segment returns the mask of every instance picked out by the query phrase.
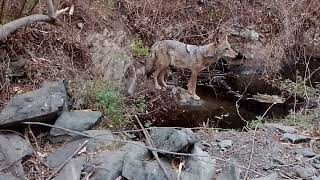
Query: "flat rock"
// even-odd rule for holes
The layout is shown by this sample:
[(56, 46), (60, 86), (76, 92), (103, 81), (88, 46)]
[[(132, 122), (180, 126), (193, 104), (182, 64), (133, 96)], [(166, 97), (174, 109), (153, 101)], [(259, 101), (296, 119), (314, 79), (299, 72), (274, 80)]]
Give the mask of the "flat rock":
[(296, 173), (298, 177), (303, 178), (309, 178), (315, 175), (315, 171), (316, 173), (315, 169), (311, 168), (307, 168), (300, 167), (296, 168)]
[[(130, 144), (126, 144), (118, 150), (110, 152), (106, 152), (98, 154), (99, 155), (94, 156), (90, 163), (92, 164), (90, 165), (92, 169), (91, 171), (94, 172), (92, 179), (114, 180), (115, 179), (122, 174), (124, 161), (124, 156), (129, 153), (128, 157), (130, 158), (143, 157), (145, 153), (147, 153), (147, 150), (138, 146)], [(144, 145), (144, 142), (139, 144)], [(143, 158), (142, 159), (139, 160), (143, 160)]]
[[(131, 159), (129, 162), (128, 159), (125, 159), (125, 163), (123, 167), (122, 176), (128, 179), (133, 180), (161, 180), (168, 179), (157, 161), (153, 160), (154, 161), (143, 161), (140, 159)], [(170, 179), (177, 179), (178, 174), (177, 174), (175, 170), (171, 168), (171, 166), (168, 160), (164, 157), (165, 158), (160, 158), (160, 160), (164, 166), (165, 169), (168, 174)], [(193, 180), (197, 179), (195, 175), (182, 171), (180, 174), (181, 179), (186, 180)]]
[[(240, 175), (241, 171), (240, 168), (237, 167), (231, 164), (231, 165), (226, 166), (224, 170), (219, 174), (216, 180), (240, 180)], [(236, 163), (236, 161), (235, 160), (231, 160), (231, 162)]]
[[(185, 171), (189, 173), (194, 175), (197, 180), (208, 180), (212, 179), (215, 174), (215, 168), (216, 160), (212, 158), (206, 157), (195, 156), (191, 156), (187, 161)], [(201, 149), (199, 144), (197, 142), (191, 151), (192, 154), (197, 154), (205, 156), (209, 156), (209, 154)]]
[(278, 132), (285, 133), (295, 133), (298, 131), (294, 128), (289, 126), (285, 126), (280, 124), (274, 123), (264, 123), (264, 126), (271, 132), (280, 131)]
[(264, 177), (262, 177), (251, 179), (254, 180), (277, 180), (278, 178), (278, 177), (277, 173), (273, 173)]
[(74, 159), (73, 159), (68, 162), (63, 168), (60, 172), (53, 180), (80, 180), (82, 170), (85, 163), (85, 158), (83, 157), (79, 157)]
[(0, 174), (0, 180), (21, 180), (21, 179), (9, 174)]
[[(69, 111), (71, 112), (64, 111), (61, 115), (56, 121), (54, 125), (57, 126), (71, 130), (79, 132), (82, 132), (89, 129), (95, 125), (100, 119), (102, 115), (102, 113), (98, 111), (82, 110), (77, 110), (73, 111)], [(76, 135), (73, 133), (62, 130), (63, 129), (52, 128), (50, 132), (50, 135), (55, 137), (60, 136), (66, 136), (70, 138), (71, 137)], [(68, 138), (65, 139), (68, 140)]]
[(301, 149), (297, 149), (295, 152), (298, 154), (300, 154), (304, 156), (305, 157), (313, 157), (317, 155), (316, 152), (315, 154), (311, 148), (303, 148)]
[(51, 168), (56, 168), (58, 167), (70, 157), (85, 141), (86, 139), (84, 138), (64, 145), (64, 146), (60, 148), (56, 151), (51, 154), (46, 158), (48, 166)]
[(282, 137), (282, 140), (287, 141), (288, 141), (295, 144), (300, 143), (306, 142), (310, 141), (310, 138), (307, 137), (302, 135), (289, 133), (285, 133)]
[[(90, 138), (86, 138), (79, 136), (74, 136), (75, 140), (71, 142), (66, 144), (62, 147), (48, 156), (47, 158), (47, 162), (50, 167), (55, 168), (62, 164), (66, 159), (76, 151), (85, 140), (89, 140), (87, 144), (85, 145), (86, 151), (86, 152), (90, 153), (94, 153), (99, 151), (111, 149), (114, 149), (114, 145), (115, 146), (119, 145), (113, 141), (100, 139)], [(84, 132), (84, 133), (89, 135), (98, 137), (103, 138), (113, 139), (118, 138), (112, 134), (109, 130), (89, 130)]]
[(320, 176), (316, 177), (315, 177), (311, 180), (320, 180)]
[(222, 141), (218, 143), (218, 146), (222, 149), (230, 148), (231, 147), (233, 142), (230, 140), (222, 140)]
[(31, 155), (33, 152), (33, 150), (29, 142), (26, 141), (21, 137), (15, 134), (12, 134), (0, 133), (0, 171), (4, 171), (10, 173), (11, 171), (11, 174), (17, 177), (24, 177), (24, 172), (21, 164), (21, 160), (27, 156)]
[(57, 81), (55, 82), (45, 83), (41, 88), (33, 91), (18, 95), (12, 98), (4, 108), (0, 114), (0, 126), (4, 127), (16, 125), (21, 124), (21, 122), (31, 121), (35, 121), (40, 122), (45, 121), (47, 122), (55, 119), (62, 110), (65, 102), (67, 98), (65, 86), (63, 81)]
[(155, 148), (168, 151), (175, 152), (181, 151), (197, 142), (198, 140), (197, 136), (196, 135), (192, 130), (188, 129), (179, 130), (171, 128), (159, 128), (155, 129), (152, 129), (150, 134), (155, 146)]

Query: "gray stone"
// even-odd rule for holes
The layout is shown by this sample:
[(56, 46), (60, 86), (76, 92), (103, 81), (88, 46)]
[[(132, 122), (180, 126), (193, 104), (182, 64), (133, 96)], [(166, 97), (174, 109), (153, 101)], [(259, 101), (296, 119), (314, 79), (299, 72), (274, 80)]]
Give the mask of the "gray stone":
[[(84, 138), (80, 136), (76, 136), (74, 141), (71, 142), (66, 144), (55, 152), (54, 152), (47, 157), (47, 162), (50, 167), (55, 168), (62, 164), (66, 159), (76, 151), (85, 140), (89, 140), (85, 147), (86, 147), (86, 152), (90, 153), (94, 153), (100, 151), (100, 150), (113, 149), (118, 144), (116, 144), (112, 141), (100, 139), (90, 138)], [(108, 130), (89, 130), (84, 132), (86, 134), (93, 136), (104, 138), (112, 139), (117, 138)]]
[(294, 128), (289, 126), (285, 126), (280, 124), (272, 123), (264, 123), (264, 125), (269, 131), (273, 133), (273, 132), (278, 131), (282, 133), (295, 133), (298, 131)]
[[(226, 167), (223, 172), (221, 172), (218, 176), (216, 180), (240, 180), (240, 177), (241, 169), (231, 164), (231, 165), (226, 166)], [(231, 162), (236, 163), (236, 161), (235, 160), (231, 160)]]
[(29, 142), (26, 141), (21, 137), (15, 134), (12, 134), (0, 133), (0, 172), (4, 171), (12, 175), (20, 178), (25, 176), (24, 173), (23, 168), (21, 164), (21, 160), (26, 157), (32, 154), (33, 152), (32, 146), (31, 146)]
[(219, 141), (218, 146), (223, 149), (230, 148), (231, 147), (233, 142), (230, 140), (224, 140), (220, 142)]
[[(157, 161), (153, 160), (154, 161), (143, 161), (140, 159), (132, 159), (128, 162), (125, 162), (122, 173), (122, 176), (128, 179), (133, 180), (159, 180), (168, 179)], [(164, 166), (165, 169), (168, 174), (170, 179), (177, 179), (178, 174), (172, 169), (168, 160), (168, 159), (164, 158), (160, 158), (160, 160)], [(182, 171), (180, 175), (180, 179), (187, 180), (194, 180), (198, 178), (195, 175)], [(128, 161), (127, 158), (126, 161)]]
[[(206, 157), (194, 156), (190, 156), (186, 163), (186, 169), (185, 171), (195, 176), (197, 180), (208, 180), (212, 179), (215, 173), (215, 168), (216, 160), (212, 158)], [(192, 154), (197, 154), (206, 156), (210, 156), (209, 155), (208, 153), (203, 151), (197, 143), (193, 148), (191, 151)]]
[(66, 164), (60, 172), (53, 180), (80, 180), (82, 170), (85, 163), (85, 159), (84, 157), (80, 157), (71, 160)]
[[(90, 46), (90, 51), (93, 63), (98, 71), (102, 72), (104, 76), (103, 79), (122, 83), (125, 77), (125, 73), (132, 64), (132, 58), (131, 54), (129, 50), (130, 48), (131, 42), (125, 42), (130, 40), (126, 32), (120, 29), (117, 31), (110, 31), (105, 28), (103, 33), (96, 33), (89, 35), (87, 41)], [(128, 47), (123, 47), (123, 45), (126, 46)]]
[(49, 155), (46, 160), (49, 167), (53, 168), (57, 168), (58, 167), (70, 157), (81, 145), (82, 144), (84, 143), (86, 139), (79, 139), (81, 140), (74, 141), (70, 143), (66, 144), (62, 147), (60, 148), (56, 151)]
[(312, 166), (317, 169), (320, 169), (320, 164), (312, 163), (311, 164)]
[(21, 180), (21, 178), (18, 178), (10, 174), (0, 174), (0, 180)]
[[(138, 146), (130, 144), (128, 144), (116, 151), (103, 153), (94, 156), (93, 160), (90, 162), (94, 173), (91, 179), (96, 180), (113, 180), (119, 176), (120, 176), (123, 170), (124, 158), (124, 157), (127, 153), (132, 154), (127, 157), (135, 159), (138, 155), (140, 158), (147, 150)], [(142, 142), (141, 145), (145, 145)], [(140, 161), (144, 159), (142, 158), (141, 158)]]
[[(107, 149), (113, 149), (117, 146), (120, 146), (122, 143), (117, 142), (108, 140), (91, 138), (86, 147), (87, 147), (87, 152), (93, 153)], [(120, 139), (119, 137), (113, 134), (112, 134), (110, 130), (89, 130), (84, 132), (84, 133), (89, 135), (89, 136), (102, 138), (113, 139)]]
[[(97, 111), (77, 110), (73, 111), (69, 111), (71, 112), (64, 111), (61, 116), (57, 119), (54, 125), (60, 127), (79, 132), (82, 132), (92, 127), (98, 122), (102, 115), (101, 112)], [(67, 136), (71, 137), (75, 135), (74, 133), (68, 132), (61, 129), (53, 128), (52, 128), (50, 132), (50, 135), (55, 137), (58, 136)]]
[(277, 180), (278, 178), (278, 177), (277, 173), (273, 173), (269, 175), (264, 177), (257, 178), (251, 179), (254, 180)]
[(155, 148), (168, 151), (175, 152), (181, 151), (192, 145), (198, 141), (198, 139), (196, 135), (192, 130), (188, 129), (179, 130), (171, 128), (160, 128), (156, 129), (152, 129), (150, 134), (155, 146)]
[(307, 137), (302, 135), (294, 134), (290, 133), (286, 133), (282, 136), (282, 140), (287, 141), (288, 141), (295, 144), (300, 143), (306, 142), (310, 141), (310, 138)]
[(56, 82), (46, 83), (39, 89), (26, 93), (18, 95), (12, 98), (4, 108), (0, 114), (0, 126), (4, 127), (16, 125), (21, 124), (21, 122), (30, 121), (50, 121), (55, 119), (62, 110), (64, 105), (67, 98), (64, 82), (62, 81), (58, 81)]
[(314, 168), (305, 168), (299, 167), (296, 169), (296, 173), (298, 177), (303, 178), (309, 178), (315, 175), (315, 171), (316, 172)]
[(320, 176), (316, 177), (315, 177), (311, 180), (320, 180)]
[(302, 149), (297, 149), (296, 152), (298, 154), (300, 154), (304, 156), (305, 157), (313, 157), (317, 155), (316, 152), (315, 154), (311, 148), (304, 148)]

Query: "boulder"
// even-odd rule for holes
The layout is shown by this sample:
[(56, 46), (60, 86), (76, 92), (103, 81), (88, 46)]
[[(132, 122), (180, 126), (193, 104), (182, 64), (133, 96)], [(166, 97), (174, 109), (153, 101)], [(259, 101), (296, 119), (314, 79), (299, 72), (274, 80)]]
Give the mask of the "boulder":
[(55, 178), (52, 179), (55, 180), (80, 180), (81, 176), (81, 171), (82, 173), (83, 166), (85, 163), (85, 158), (83, 157), (78, 157), (80, 158), (76, 158), (69, 161), (63, 168)]
[[(212, 158), (208, 157), (192, 156), (190, 156), (187, 161), (185, 171), (189, 173), (194, 175), (195, 179), (200, 180), (211, 180), (215, 174), (215, 168), (216, 160)], [(205, 156), (209, 156), (209, 154), (208, 153), (203, 151), (197, 142), (191, 151), (192, 154), (196, 154)]]
[[(226, 167), (223, 172), (221, 172), (218, 176), (216, 180), (240, 180), (240, 177), (241, 169), (234, 165), (231, 164), (227, 166)], [(236, 161), (232, 159), (231, 162), (236, 163)]]
[(292, 142), (290, 143), (296, 144), (305, 142), (309, 142), (310, 140), (311, 139), (307, 137), (302, 135), (289, 133), (285, 133), (282, 137), (282, 140)]
[(298, 131), (294, 128), (289, 126), (285, 126), (280, 124), (272, 123), (264, 123), (264, 125), (267, 129), (268, 131), (272, 132), (272, 133), (276, 131), (280, 131), (282, 133), (295, 133)]
[(5, 127), (14, 125), (21, 124), (21, 122), (31, 121), (35, 121), (39, 122), (46, 121), (46, 122), (54, 120), (59, 114), (63, 109), (63, 107), (67, 99), (66, 89), (65, 88), (64, 81), (58, 81), (54, 82), (50, 82), (46, 83), (39, 89), (33, 91), (18, 95), (12, 98), (0, 113), (0, 126)]
[(167, 151), (176, 152), (182, 151), (184, 150), (198, 141), (198, 139), (196, 135), (192, 130), (188, 129), (179, 130), (171, 128), (156, 128), (151, 130), (150, 135), (153, 141), (155, 148)]
[[(113, 141), (91, 138), (85, 138), (81, 136), (75, 136), (73, 140), (60, 148), (56, 151), (51, 154), (47, 157), (47, 162), (50, 167), (55, 168), (59, 166), (71, 155), (76, 151), (85, 140), (89, 140), (87, 144), (85, 145), (86, 151), (86, 152), (91, 153), (95, 153), (103, 150), (114, 149), (117, 144)], [(89, 135), (90, 136), (94, 136), (104, 138), (113, 139), (118, 138), (112, 134), (109, 130), (89, 130), (84, 132), (84, 133)]]
[[(64, 111), (61, 115), (56, 121), (54, 125), (60, 127), (79, 132), (82, 132), (89, 129), (95, 125), (100, 119), (102, 115), (102, 113), (98, 111), (84, 110), (76, 110), (74, 111), (69, 111), (71, 112)], [(73, 136), (75, 136), (75, 134), (73, 133), (62, 130), (63, 129), (52, 128), (50, 132), (51, 137), (50, 138), (51, 141), (55, 142), (64, 141), (69, 139)]]
[(21, 137), (15, 134), (11, 134), (1, 133), (0, 136), (0, 172), (5, 172), (6, 175), (10, 176), (14, 176), (18, 178), (24, 178), (24, 171), (21, 162), (24, 158), (32, 154), (33, 152), (32, 146), (31, 146), (29, 142), (26, 141)]

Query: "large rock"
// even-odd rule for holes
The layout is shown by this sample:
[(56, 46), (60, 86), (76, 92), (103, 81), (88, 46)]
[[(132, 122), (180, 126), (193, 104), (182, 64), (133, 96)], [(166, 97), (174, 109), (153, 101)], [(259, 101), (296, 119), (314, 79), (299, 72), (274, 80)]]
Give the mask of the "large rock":
[[(117, 144), (113, 141), (100, 139), (90, 138), (84, 138), (80, 136), (76, 136), (74, 141), (71, 142), (66, 144), (62, 147), (48, 156), (47, 158), (47, 162), (50, 167), (55, 168), (59, 166), (70, 156), (79, 148), (81, 144), (83, 144), (85, 140), (89, 140), (87, 144), (84, 147), (86, 148), (86, 152), (91, 153), (95, 153), (103, 150), (114, 149)], [(90, 135), (88, 136), (93, 136), (103, 138), (113, 139), (118, 138), (112, 134), (109, 130), (89, 130), (84, 132), (84, 133)]]
[[(216, 160), (212, 158), (206, 157), (194, 156), (190, 156), (186, 163), (186, 169), (185, 171), (194, 175), (195, 175), (196, 179), (199, 180), (208, 180), (212, 179), (215, 174), (215, 168)], [(191, 151), (192, 154), (196, 154), (205, 156), (209, 156), (209, 154), (208, 153), (203, 151), (197, 143), (193, 148)]]
[(108, 80), (121, 82), (124, 78), (126, 70), (132, 65), (131, 58), (132, 60), (131, 54), (129, 51), (131, 42), (127, 40), (131, 39), (127, 35), (125, 31), (121, 30), (115, 31), (110, 31), (106, 28), (103, 33), (96, 33), (89, 36), (87, 40), (88, 44), (90, 44), (91, 49), (90, 49), (94, 65), (103, 73), (105, 80)]
[[(123, 171), (124, 157), (126, 154), (131, 154), (127, 156), (134, 159), (138, 157), (142, 157), (138, 160), (142, 161), (145, 154), (148, 153), (148, 150), (135, 145), (129, 144), (127, 144), (118, 150), (111, 152), (106, 152), (96, 155), (91, 161), (91, 171), (95, 173), (94, 174), (91, 179), (98, 180), (113, 180), (115, 179), (122, 174)], [(139, 144), (144, 145), (144, 142)]]
[(53, 180), (80, 180), (82, 170), (85, 163), (85, 159), (84, 157), (80, 157), (71, 160), (67, 163), (59, 173)]
[(11, 99), (5, 107), (0, 114), (0, 127), (3, 127), (12, 125), (16, 125), (26, 121), (49, 121), (55, 119), (62, 110), (64, 105), (67, 98), (64, 82), (62, 81), (57, 81), (55, 82), (45, 83), (41, 88), (30, 92), (18, 95)]
[[(60, 117), (59, 117), (55, 123), (55, 126), (62, 127), (71, 130), (79, 132), (82, 132), (89, 129), (95, 125), (100, 119), (102, 115), (102, 113), (97, 111), (79, 110), (75, 110), (70, 112), (64, 111)], [(70, 138), (76, 134), (69, 132), (59, 129), (55, 128), (52, 128), (50, 132), (51, 137), (50, 138), (51, 141), (55, 142), (67, 140)]]
[(280, 124), (274, 123), (264, 123), (264, 125), (267, 129), (269, 131), (272, 133), (276, 131), (280, 131), (282, 133), (295, 133), (298, 131), (294, 128), (289, 126), (285, 126)]
[[(237, 167), (234, 165), (231, 164), (227, 166), (226, 167), (222, 173), (220, 174), (219, 175), (216, 180), (240, 180), (240, 177), (241, 169)], [(237, 162), (233, 159), (232, 158), (231, 162), (235, 163)]]
[(18, 178), (24, 178), (24, 173), (23, 168), (21, 164), (21, 160), (27, 156), (31, 155), (33, 152), (33, 150), (29, 142), (26, 141), (21, 137), (15, 134), (7, 134), (1, 133), (0, 136), (0, 172), (5, 172), (6, 175), (14, 176)]
[(198, 139), (196, 135), (192, 130), (188, 129), (179, 130), (171, 128), (155, 128), (157, 129), (152, 129), (150, 134), (154, 144), (155, 148), (168, 151), (175, 152), (186, 150), (190, 145), (192, 145), (198, 141)]
[(295, 144), (300, 143), (309, 142), (310, 140), (310, 138), (303, 135), (289, 133), (285, 133), (282, 137), (281, 139), (285, 141), (288, 141)]

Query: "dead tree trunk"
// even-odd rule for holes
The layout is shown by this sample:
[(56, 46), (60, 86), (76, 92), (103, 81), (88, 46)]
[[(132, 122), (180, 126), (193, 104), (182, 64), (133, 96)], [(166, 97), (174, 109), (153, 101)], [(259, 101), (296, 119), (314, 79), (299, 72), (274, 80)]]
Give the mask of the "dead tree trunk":
[(0, 41), (4, 41), (13, 33), (20, 28), (29, 26), (34, 23), (41, 22), (53, 23), (55, 22), (57, 17), (62, 14), (68, 11), (70, 7), (56, 11), (53, 5), (52, 0), (46, 0), (47, 11), (47, 15), (41, 14), (37, 14), (24, 17), (17, 19), (6, 24), (2, 26), (0, 26)]

